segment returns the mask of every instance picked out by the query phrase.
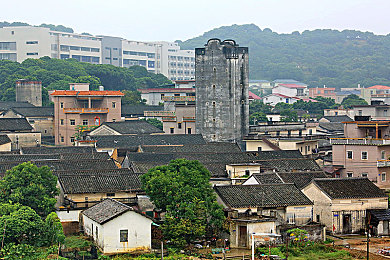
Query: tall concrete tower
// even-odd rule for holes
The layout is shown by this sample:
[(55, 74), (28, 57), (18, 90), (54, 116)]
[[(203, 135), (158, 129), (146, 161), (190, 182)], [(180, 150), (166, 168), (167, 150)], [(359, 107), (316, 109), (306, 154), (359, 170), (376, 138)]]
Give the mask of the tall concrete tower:
[(39, 81), (18, 80), (17, 82), (16, 80), (16, 91), (15, 89), (16, 97), (16, 101), (19, 102), (24, 102), (26, 101), (36, 106), (42, 106), (42, 85), (40, 81)]
[(249, 113), (248, 90), (249, 70), (248, 47), (239, 47), (234, 40), (228, 40), (210, 39), (207, 43), (204, 48), (195, 48), (195, 55), (196, 96), (196, 132), (203, 135), (207, 141), (241, 142), (242, 138), (249, 133)]

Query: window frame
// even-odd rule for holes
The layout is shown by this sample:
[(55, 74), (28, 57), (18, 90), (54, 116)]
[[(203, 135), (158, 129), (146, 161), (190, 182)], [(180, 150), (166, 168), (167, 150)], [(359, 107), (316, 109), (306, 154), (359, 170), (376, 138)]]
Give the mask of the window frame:
[(381, 182), (386, 182), (386, 177), (387, 179), (386, 172), (382, 172), (381, 175)]
[(124, 230), (119, 230), (119, 238), (120, 242), (128, 242), (129, 236), (129, 234), (128, 229), (122, 229)]
[[(353, 151), (351, 150), (347, 150), (346, 153), (346, 159), (352, 160), (353, 158)], [(349, 151), (351, 154), (351, 158), (349, 158)]]
[(76, 125), (76, 122), (75, 121), (77, 120), (73, 119), (69, 119), (70, 121), (70, 125)]
[[(361, 151), (361, 160), (368, 160), (368, 152), (366, 151)], [(367, 154), (366, 155), (365, 157), (367, 158), (363, 158), (363, 153)]]

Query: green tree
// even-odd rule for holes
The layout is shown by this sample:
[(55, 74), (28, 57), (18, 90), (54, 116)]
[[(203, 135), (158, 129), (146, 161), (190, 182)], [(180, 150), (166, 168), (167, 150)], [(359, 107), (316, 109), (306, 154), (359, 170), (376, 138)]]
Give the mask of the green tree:
[(159, 120), (155, 118), (149, 118), (151, 119), (146, 119), (147, 122), (160, 129), (161, 130), (163, 130), (163, 123)]
[(354, 94), (352, 94), (345, 97), (341, 103), (344, 107), (345, 108), (350, 108), (357, 105), (367, 105), (367, 102), (363, 99)]
[(90, 89), (91, 90), (98, 90), (98, 87), (102, 85), (99, 78), (95, 76), (90, 76), (91, 75), (87, 76), (82, 76), (78, 77), (75, 81), (75, 83), (89, 83)]
[(143, 188), (158, 209), (159, 208), (166, 212), (166, 220), (162, 226), (162, 228), (165, 239), (170, 240), (176, 246), (183, 247), (192, 241), (208, 236), (217, 235), (222, 228), (225, 217), (221, 206), (217, 204), (215, 195), (209, 182), (210, 177), (210, 173), (204, 166), (197, 161), (191, 161), (183, 159), (172, 160), (168, 165), (154, 167), (141, 177)]
[(252, 114), (251, 114), (249, 118), (249, 122), (251, 125), (255, 125), (259, 122), (267, 122), (267, 118), (265, 113), (261, 112), (257, 112)]
[(297, 112), (291, 109), (285, 109), (280, 111), (281, 119), (281, 121), (286, 122), (296, 122), (298, 121), (298, 117)]
[(125, 105), (130, 105), (145, 104), (146, 102), (147, 101), (141, 98), (141, 94), (139, 91), (135, 91), (125, 90), (123, 91), (124, 95), (122, 99), (122, 104)]
[(31, 207), (34, 210), (41, 216), (47, 216), (50, 212), (54, 211), (56, 202), (55, 196), (59, 194), (59, 190), (56, 186), (57, 182), (57, 178), (52, 173), (48, 166), (44, 166), (39, 168), (30, 162), (26, 162), (18, 165), (7, 171), (4, 177), (0, 182), (0, 202), (6, 203), (11, 202)]
[(45, 243), (48, 245), (58, 244), (58, 242), (59, 242), (63, 243), (65, 239), (65, 236), (63, 232), (63, 228), (61, 223), (60, 220), (55, 212), (52, 212), (46, 217), (45, 222)]

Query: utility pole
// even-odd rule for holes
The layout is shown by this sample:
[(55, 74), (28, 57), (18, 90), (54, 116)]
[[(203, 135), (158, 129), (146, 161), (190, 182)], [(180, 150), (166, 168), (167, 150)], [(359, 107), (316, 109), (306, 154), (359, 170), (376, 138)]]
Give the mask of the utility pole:
[(163, 250), (164, 244), (163, 240), (161, 240), (161, 260), (165, 259), (164, 258), (163, 253), (164, 255), (164, 248)]
[(369, 235), (370, 225), (370, 218), (371, 216), (369, 212), (367, 210), (367, 228), (366, 226), (367, 232), (367, 258), (365, 259), (369, 260), (369, 245), (370, 239)]

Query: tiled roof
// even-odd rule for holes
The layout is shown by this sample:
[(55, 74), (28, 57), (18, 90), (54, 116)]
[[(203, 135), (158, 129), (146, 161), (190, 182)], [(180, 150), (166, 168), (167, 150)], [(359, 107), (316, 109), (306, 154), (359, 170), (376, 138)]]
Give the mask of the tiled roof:
[(106, 198), (106, 199), (99, 203), (83, 211), (83, 215), (100, 224), (103, 224), (128, 211), (133, 211), (133, 208), (110, 198)]
[(0, 136), (0, 145), (6, 144), (11, 142), (10, 138), (6, 135), (2, 134)]
[(153, 168), (157, 166), (169, 164), (166, 162), (161, 162), (157, 161), (149, 162), (140, 161), (138, 162), (131, 162), (130, 165), (130, 169), (132, 169), (135, 173), (139, 173), (143, 174), (148, 172), (151, 168)]
[(124, 148), (137, 146), (142, 145), (169, 145), (192, 144), (204, 144), (206, 143), (201, 134), (157, 134), (153, 135), (129, 135), (97, 136), (93, 136), (92, 139), (97, 140), (96, 147), (101, 148)]
[(260, 161), (260, 163), (263, 167), (271, 169), (275, 169), (278, 172), (300, 171), (317, 171), (321, 170), (319, 166), (315, 161), (314, 159), (282, 159), (278, 160), (274, 160)]
[(290, 84), (305, 85), (307, 85), (303, 83), (293, 79), (277, 79), (271, 82), (275, 83)]
[[(118, 168), (114, 167), (103, 168), (99, 168), (81, 169), (72, 169), (74, 170), (68, 169), (60, 170), (55, 173), (58, 175), (80, 175), (109, 174), (115, 175), (120, 174), (130, 174), (134, 173), (132, 169), (124, 168)], [(108, 165), (111, 166), (113, 165)]]
[(33, 129), (32, 127), (25, 118), (0, 118), (0, 131), (30, 131)]
[(276, 96), (284, 98), (288, 98), (295, 99), (299, 100), (301, 98), (296, 97), (292, 97), (278, 93), (273, 93), (267, 96), (265, 96), (265, 98), (271, 96)]
[(324, 172), (320, 171), (313, 171), (311, 172), (281, 172), (277, 173), (279, 177), (283, 180), (284, 183), (294, 183), (297, 187), (297, 188), (301, 189), (311, 182), (313, 179), (318, 178), (327, 178), (326, 174)]
[(390, 89), (390, 87), (388, 86), (380, 85), (377, 85), (373, 86), (367, 88), (369, 89), (375, 89), (382, 90), (386, 90)]
[(212, 143), (202, 144), (187, 144), (183, 145), (161, 146), (141, 146), (140, 148), (143, 152), (148, 153), (146, 152), (155, 153), (222, 153), (226, 152), (233, 153), (240, 153), (242, 152), (239, 146), (235, 143), (213, 142)]
[(297, 150), (281, 150), (279, 151), (261, 151), (257, 152), (258, 154), (258, 158), (261, 160), (281, 159), (298, 158), (304, 158), (302, 154)]
[[(122, 134), (145, 134), (160, 133), (164, 133), (164, 132), (151, 124), (144, 120), (126, 120), (128, 121), (114, 122), (106, 122), (102, 124), (105, 125), (110, 128)], [(91, 132), (98, 132), (98, 130), (101, 126), (96, 129)]]
[(106, 153), (95, 153), (91, 154), (87, 153), (72, 153), (56, 154), (52, 153), (54, 154), (1, 154), (0, 157), (0, 162), (13, 162), (11, 161), (18, 162), (36, 161), (57, 160), (84, 160), (93, 159), (108, 160), (110, 156)]
[(144, 116), (144, 111), (163, 111), (165, 107), (161, 106), (157, 106), (141, 105), (122, 105), (121, 110), (121, 112), (122, 116), (126, 116), (135, 115)]
[(56, 96), (124, 96), (124, 94), (120, 91), (82, 91), (64, 90), (55, 90), (54, 92), (49, 95)]
[(278, 86), (281, 86), (289, 88), (308, 88), (304, 85), (294, 84), (278, 84)]
[(380, 221), (389, 221), (390, 219), (390, 209), (371, 209), (367, 211), (369, 211), (373, 220)]
[(388, 196), (372, 182), (366, 178), (322, 178), (320, 179), (314, 179), (313, 183), (317, 186), (332, 199), (343, 199), (366, 198), (382, 198)]
[(140, 174), (132, 173), (132, 171), (128, 170), (128, 173), (97, 173), (91, 172), (90, 174), (86, 173), (81, 175), (69, 174), (68, 175), (62, 174), (58, 174), (58, 179), (61, 186), (65, 194), (82, 194), (89, 193), (116, 192), (137, 191), (141, 191), (141, 187)]
[(252, 175), (258, 183), (259, 184), (268, 184), (283, 183), (283, 182), (276, 173), (255, 173)]
[(235, 208), (246, 208), (269, 207), (280, 207), (300, 205), (312, 205), (312, 202), (293, 184), (267, 184), (265, 185), (240, 185), (218, 186), (214, 186), (215, 191), (222, 200), (228, 207)]
[(344, 124), (340, 122), (319, 122), (319, 127), (327, 131), (332, 132), (344, 132)]
[(22, 147), (21, 149), (21, 153), (24, 154), (56, 154), (75, 153), (97, 153), (96, 149), (93, 147), (86, 147), (70, 146), (66, 146), (46, 147), (43, 146), (39, 147)]
[(330, 122), (350, 122), (355, 121), (346, 115), (342, 115), (340, 116), (324, 116), (324, 118)]
[(35, 106), (27, 102), (23, 102), (5, 101), (0, 101), (0, 111), (4, 111), (9, 109), (11, 108), (28, 107), (35, 107)]
[(248, 92), (249, 96), (249, 100), (250, 99), (260, 100), (262, 98), (250, 91)]
[(25, 117), (50, 117), (54, 116), (54, 107), (27, 107), (29, 108), (24, 107), (22, 108), (12, 108), (13, 111)]

